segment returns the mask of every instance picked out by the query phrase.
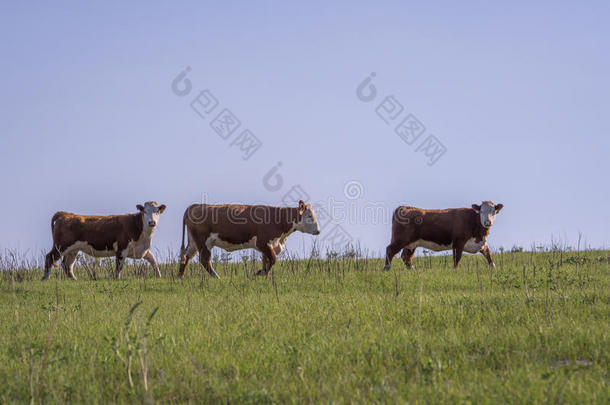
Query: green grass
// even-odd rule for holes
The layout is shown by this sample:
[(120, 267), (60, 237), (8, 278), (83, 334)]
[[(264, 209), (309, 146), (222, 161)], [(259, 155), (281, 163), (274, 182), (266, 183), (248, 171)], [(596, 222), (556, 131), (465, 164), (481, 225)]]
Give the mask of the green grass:
[(217, 263), (220, 280), (211, 280), (199, 265), (191, 265), (191, 274), (184, 280), (176, 280), (177, 265), (164, 266), (164, 279), (136, 276), (142, 267), (124, 269), (125, 279), (113, 282), (98, 268), (98, 281), (92, 281), (84, 268), (77, 269), (78, 281), (68, 281), (55, 269), (49, 282), (39, 282), (42, 271), (4, 271), (0, 276), (0, 403), (183, 403), (187, 402), (276, 403), (610, 403), (609, 379), (610, 315), (610, 251), (509, 253), (494, 255), (498, 269), (488, 269), (482, 256), (466, 256), (456, 271), (447, 257), (415, 258), (416, 270), (407, 270), (397, 257), (390, 272), (380, 272), (383, 265), (380, 259), (353, 259), (279, 262), (270, 278), (252, 279), (253, 263)]

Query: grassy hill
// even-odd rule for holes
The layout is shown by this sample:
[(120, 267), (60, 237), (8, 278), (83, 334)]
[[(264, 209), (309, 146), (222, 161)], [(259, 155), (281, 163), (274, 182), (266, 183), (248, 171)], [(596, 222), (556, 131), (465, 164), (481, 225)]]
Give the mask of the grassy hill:
[(41, 270), (3, 271), (0, 275), (0, 393), (1, 403), (149, 403), (220, 402), (243, 403), (394, 403), (415, 402), (438, 403), (610, 403), (610, 251), (565, 252), (556, 251), (495, 254), (496, 270), (486, 267), (482, 256), (464, 256), (459, 268), (454, 270), (448, 257), (419, 257), (414, 260), (416, 270), (408, 270), (397, 257), (390, 272), (382, 272), (383, 260), (352, 257), (337, 257), (325, 260), (286, 260), (278, 263), (269, 279), (252, 277), (260, 263), (216, 263), (221, 280), (210, 279), (200, 265), (190, 265), (191, 273), (183, 280), (176, 280), (177, 264), (163, 266), (164, 279), (155, 279), (144, 264), (124, 268), (122, 281), (109, 280), (107, 264), (94, 270), (97, 281), (92, 280), (93, 269), (81, 267), (76, 270), (78, 281), (70, 281), (55, 269), (49, 282), (40, 282)]

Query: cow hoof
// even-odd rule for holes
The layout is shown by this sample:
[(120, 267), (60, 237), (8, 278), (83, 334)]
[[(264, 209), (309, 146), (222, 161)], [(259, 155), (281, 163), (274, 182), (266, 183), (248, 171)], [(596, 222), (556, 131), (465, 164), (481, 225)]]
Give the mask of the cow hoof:
[(391, 265), (385, 265), (384, 267), (384, 271), (389, 271), (391, 267)]
[(267, 274), (265, 270), (264, 269), (260, 269), (256, 274), (258, 276), (266, 276)]

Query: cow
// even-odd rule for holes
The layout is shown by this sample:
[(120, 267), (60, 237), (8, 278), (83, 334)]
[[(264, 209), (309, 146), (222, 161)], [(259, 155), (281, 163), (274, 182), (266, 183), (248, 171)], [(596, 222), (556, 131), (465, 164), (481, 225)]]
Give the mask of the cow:
[(490, 250), (486, 243), (491, 227), (495, 221), (496, 214), (503, 208), (503, 204), (495, 204), (491, 201), (483, 201), (480, 205), (474, 204), (469, 208), (443, 209), (423, 209), (406, 206), (399, 206), (393, 213), (391, 242), (386, 248), (386, 261), (384, 270), (389, 270), (394, 256), (402, 249), (402, 259), (408, 268), (412, 268), (412, 260), (416, 247), (422, 247), (435, 251), (453, 250), (453, 267), (457, 267), (463, 252), (474, 253), (481, 252), (491, 267), (495, 267)]
[[(255, 249), (262, 253), (262, 267), (256, 275), (268, 275), (278, 256), (285, 247), (286, 240), (291, 233), (298, 231), (315, 235), (320, 235), (320, 228), (317, 222), (316, 213), (310, 204), (306, 204), (301, 200), (298, 207), (276, 207), (260, 205), (244, 205), (228, 204), (224, 205), (194, 204), (186, 209), (183, 219), (181, 253), (179, 272), (179, 278), (183, 277), (188, 264), (198, 251), (201, 263), (212, 277), (218, 278), (218, 274), (213, 269), (211, 261), (211, 251), (214, 246), (230, 251), (251, 248)], [(185, 228), (188, 232), (188, 244), (185, 249)]]
[(166, 209), (166, 205), (159, 205), (152, 200), (143, 205), (137, 204), (138, 213), (119, 215), (103, 216), (81, 215), (60, 211), (53, 215), (51, 225), (53, 240), (53, 246), (45, 259), (45, 272), (42, 280), (48, 279), (51, 269), (59, 259), (63, 257), (62, 266), (67, 276), (72, 279), (76, 279), (72, 269), (79, 251), (94, 257), (116, 257), (115, 276), (118, 280), (126, 258), (144, 259), (151, 264), (157, 277), (162, 277), (155, 258), (150, 250), (152, 238), (161, 214)]

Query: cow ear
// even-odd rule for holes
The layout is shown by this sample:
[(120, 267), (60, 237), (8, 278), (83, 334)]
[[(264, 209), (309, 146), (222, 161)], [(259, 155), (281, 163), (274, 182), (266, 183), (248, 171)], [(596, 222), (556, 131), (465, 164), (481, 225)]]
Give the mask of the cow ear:
[(503, 204), (500, 203), (500, 204), (495, 205), (495, 212), (497, 213), (503, 208)]
[(302, 214), (303, 214), (304, 211), (305, 213), (306, 207), (306, 206), (303, 200), (300, 200), (299, 203), (299, 213)]
[(138, 211), (143, 211), (144, 209), (144, 207), (142, 205), (138, 204), (137, 203), (136, 207)]
[(479, 213), (481, 208), (481, 206), (476, 204), (472, 204), (471, 208), (475, 210), (475, 212)]
[(159, 213), (163, 213), (166, 208), (166, 206), (167, 205), (163, 204), (162, 205), (158, 207), (159, 211)]

